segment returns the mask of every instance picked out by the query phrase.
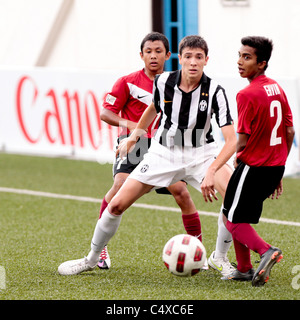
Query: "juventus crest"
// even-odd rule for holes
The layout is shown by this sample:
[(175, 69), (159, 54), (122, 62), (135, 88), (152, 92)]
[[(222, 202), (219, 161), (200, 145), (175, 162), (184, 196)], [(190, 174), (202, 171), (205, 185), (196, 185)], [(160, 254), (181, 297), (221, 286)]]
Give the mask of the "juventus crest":
[(207, 101), (205, 100), (201, 100), (199, 104), (199, 110), (203, 112), (204, 111), (207, 109)]

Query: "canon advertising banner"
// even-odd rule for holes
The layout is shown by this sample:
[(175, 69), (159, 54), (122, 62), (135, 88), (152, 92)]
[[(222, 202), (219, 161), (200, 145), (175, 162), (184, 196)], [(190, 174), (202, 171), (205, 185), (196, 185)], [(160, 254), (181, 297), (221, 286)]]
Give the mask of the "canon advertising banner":
[[(95, 161), (101, 163), (112, 162), (114, 155), (114, 143), (118, 133), (118, 128), (109, 126), (100, 119), (103, 98), (106, 92), (110, 90), (117, 79), (130, 72), (118, 71), (103, 71), (87, 72), (71, 70), (59, 70), (47, 68), (2, 68), (0, 74), (1, 93), (0, 98), (0, 151), (5, 152), (58, 157), (59, 156)], [(296, 135), (287, 165), (285, 174), (290, 175), (299, 172), (299, 109), (300, 105), (297, 93), (297, 81), (289, 78), (279, 82), (285, 90), (294, 114), (294, 119)], [(248, 84), (242, 79), (234, 78), (215, 78), (226, 90), (233, 117), (236, 123), (236, 93)], [(220, 148), (223, 143), (221, 130), (215, 129), (215, 137)], [(228, 164), (233, 164), (231, 159)]]
[(0, 112), (0, 137), (1, 149), (6, 152), (32, 154), (50, 156), (71, 156), (79, 159), (96, 160), (100, 162), (111, 162), (113, 155), (113, 145), (118, 133), (118, 128), (112, 127), (100, 120), (100, 115), (103, 97), (106, 91), (110, 90), (113, 84), (120, 74), (112, 72), (85, 73), (72, 71), (58, 71), (41, 68), (24, 70), (1, 70), (0, 79), (1, 83)]

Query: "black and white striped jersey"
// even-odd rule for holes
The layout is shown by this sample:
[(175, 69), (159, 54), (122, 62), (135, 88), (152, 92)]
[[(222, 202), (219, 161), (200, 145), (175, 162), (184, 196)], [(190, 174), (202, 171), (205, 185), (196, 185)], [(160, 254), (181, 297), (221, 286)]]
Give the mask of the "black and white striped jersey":
[(219, 128), (233, 123), (229, 108), (228, 101), (224, 89), (213, 80), (203, 74), (199, 86), (191, 92), (186, 93), (179, 88), (181, 74), (180, 70), (172, 72), (166, 72), (156, 77), (154, 82), (153, 97), (155, 107), (158, 113), (162, 113), (159, 126), (154, 137), (160, 143), (165, 146), (171, 147), (177, 145), (195, 147), (199, 147), (205, 144), (213, 142), (211, 119), (214, 113)]

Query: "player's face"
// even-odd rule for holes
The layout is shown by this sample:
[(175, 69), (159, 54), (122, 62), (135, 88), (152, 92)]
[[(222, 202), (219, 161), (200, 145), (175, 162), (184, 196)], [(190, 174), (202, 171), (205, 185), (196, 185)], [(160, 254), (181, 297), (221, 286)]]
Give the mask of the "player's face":
[(143, 48), (143, 52), (140, 53), (141, 57), (145, 64), (146, 74), (148, 70), (152, 73), (157, 74), (164, 72), (163, 71), (165, 61), (169, 59), (170, 55), (170, 52), (166, 53), (166, 50), (162, 41), (158, 40), (154, 41), (146, 41)]
[(239, 73), (241, 77), (246, 78), (250, 81), (251, 81), (255, 78), (263, 73), (264, 71), (265, 62), (262, 62), (258, 63), (257, 60), (257, 56), (255, 52), (255, 48), (249, 46), (245, 46), (243, 45), (240, 49), (239, 53), (238, 66)]
[(179, 55), (179, 62), (182, 66), (182, 74), (189, 79), (193, 79), (199, 81), (200, 81), (201, 78), (203, 73), (204, 66), (206, 66), (208, 59), (203, 49), (199, 48), (192, 48), (186, 47), (188, 48), (184, 48), (181, 55)]

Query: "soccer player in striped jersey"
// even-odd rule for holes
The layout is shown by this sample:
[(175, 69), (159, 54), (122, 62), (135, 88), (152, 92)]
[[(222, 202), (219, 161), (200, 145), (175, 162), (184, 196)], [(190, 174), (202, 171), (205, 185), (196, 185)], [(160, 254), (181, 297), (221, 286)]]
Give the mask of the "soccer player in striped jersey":
[[(122, 77), (116, 81), (112, 89), (105, 97), (101, 114), (101, 119), (111, 125), (122, 127), (117, 143), (128, 137), (135, 128), (144, 111), (152, 101), (152, 96), (153, 82), (156, 75), (163, 73), (164, 63), (170, 56), (168, 39), (163, 34), (156, 32), (152, 32), (145, 36), (141, 43), (140, 52), (140, 56), (144, 63), (144, 68), (138, 71)], [(114, 180), (111, 188), (104, 197), (101, 205), (99, 218), (101, 218), (103, 212), (112, 198), (118, 191), (128, 176), (134, 169), (142, 159), (144, 155), (149, 149), (151, 139), (158, 122), (159, 114), (149, 126), (145, 135), (141, 136), (139, 141), (133, 151), (129, 153), (127, 157), (123, 159), (116, 157), (113, 166), (113, 174)], [(156, 189), (157, 193), (162, 194), (172, 194), (181, 210), (183, 223), (187, 232), (199, 237), (201, 233), (199, 214), (189, 193), (185, 182), (179, 181), (166, 188)], [(99, 269), (108, 269), (111, 265), (111, 261), (108, 252), (107, 245), (100, 254), (100, 259), (98, 265)]]
[[(287, 158), (293, 142), (294, 132), (292, 114), (288, 101), (284, 92), (277, 82), (269, 78), (265, 74), (273, 47), (272, 41), (264, 37), (246, 37), (241, 40), (242, 45), (239, 51), (238, 67), (241, 77), (246, 78), (251, 83), (237, 94), (238, 117), (238, 135), (236, 168), (228, 185), (224, 202), (224, 212), (227, 222), (226, 226), (232, 234), (234, 243), (237, 261), (237, 268), (228, 276), (222, 279), (227, 280), (252, 281), (252, 286), (262, 286), (268, 281), (271, 269), (282, 257), (282, 251), (278, 248), (273, 247), (261, 238), (250, 224), (258, 224), (261, 214), (264, 200), (269, 197), (278, 198), (282, 193), (282, 179)], [(262, 256), (260, 263), (256, 271), (252, 267), (250, 255), (250, 249)]]
[[(166, 72), (156, 77), (153, 92), (153, 101), (143, 114), (136, 127), (128, 138), (123, 139), (118, 147), (117, 154), (121, 159), (125, 158), (133, 149), (139, 139), (147, 133), (149, 127), (158, 114), (161, 113), (160, 122), (148, 152), (126, 180), (118, 192), (112, 199), (97, 222), (91, 244), (91, 250), (86, 258), (64, 262), (57, 270), (63, 275), (77, 274), (84, 271), (92, 270), (96, 267), (101, 251), (117, 231), (124, 211), (144, 194), (155, 188), (167, 187), (179, 181), (184, 180), (202, 193), (205, 201), (217, 200), (216, 189), (224, 197), (226, 188), (232, 172), (226, 163), (236, 151), (236, 136), (225, 92), (223, 88), (204, 74), (204, 68), (208, 61), (208, 48), (205, 40), (199, 36), (187, 36), (179, 44), (179, 60), (182, 67), (182, 71)], [(225, 142), (220, 152), (213, 138), (211, 124), (213, 113), (223, 134)], [(222, 222), (219, 226), (219, 230), (223, 228), (223, 233), (230, 234)], [(233, 270), (229, 266), (226, 271)], [(222, 271), (223, 265), (218, 271)]]

